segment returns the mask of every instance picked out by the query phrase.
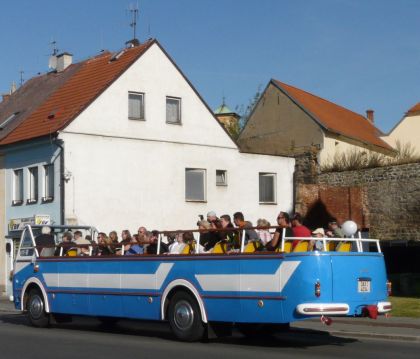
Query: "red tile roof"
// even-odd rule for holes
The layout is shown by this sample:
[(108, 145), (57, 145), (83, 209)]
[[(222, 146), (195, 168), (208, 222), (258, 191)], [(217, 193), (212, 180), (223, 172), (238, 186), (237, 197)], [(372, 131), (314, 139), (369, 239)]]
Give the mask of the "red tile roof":
[[(70, 77), (43, 102), (33, 111), (12, 131), (0, 141), (0, 145), (4, 145), (39, 137), (50, 135), (64, 128), (86, 108), (133, 63), (156, 41), (150, 40), (145, 43), (133, 48), (125, 49), (116, 61), (110, 61), (113, 55), (108, 52), (87, 60), (78, 64), (81, 67)], [(70, 70), (71, 66), (64, 71)]]
[(325, 129), (331, 132), (345, 136), (362, 142), (368, 144), (374, 145), (389, 150), (393, 149), (379, 137), (384, 134), (364, 117), (343, 107), (295, 87), (288, 85), (276, 80), (272, 80), (273, 83), (290, 97), (306, 111)]
[(407, 115), (412, 115), (412, 114), (420, 112), (420, 102), (419, 102), (407, 111)]

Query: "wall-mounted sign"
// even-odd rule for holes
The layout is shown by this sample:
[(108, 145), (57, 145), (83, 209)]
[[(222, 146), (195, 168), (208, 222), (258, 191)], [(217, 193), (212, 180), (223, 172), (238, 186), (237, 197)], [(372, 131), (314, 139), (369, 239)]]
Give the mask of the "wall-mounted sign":
[(26, 224), (27, 225), (50, 225), (51, 223), (51, 219), (50, 215), (36, 215), (32, 217), (23, 218), (11, 219), (9, 222), (9, 231), (14, 231), (23, 230)]

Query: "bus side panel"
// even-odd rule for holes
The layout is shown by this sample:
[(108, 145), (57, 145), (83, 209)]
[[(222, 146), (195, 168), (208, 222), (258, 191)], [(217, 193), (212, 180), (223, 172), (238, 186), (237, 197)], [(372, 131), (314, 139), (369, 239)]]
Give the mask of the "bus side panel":
[[(284, 321), (289, 322), (306, 318), (296, 312), (297, 305), (303, 303), (331, 303), (333, 295), (331, 265), (331, 259), (329, 255), (321, 254), (318, 255), (314, 253), (309, 254), (305, 253), (287, 254), (286, 256), (287, 260), (299, 262), (299, 265), (293, 275), (285, 286), (282, 293), (286, 298), (283, 304)], [(315, 285), (318, 281), (321, 285), (321, 294), (319, 298), (315, 294)]]
[[(51, 311), (56, 313), (77, 314), (81, 314), (85, 315), (88, 313), (89, 303), (89, 297), (88, 290), (89, 286), (88, 279), (88, 262), (61, 261), (60, 262), (42, 263), (42, 269), (47, 265), (52, 277), (56, 272), (58, 275), (58, 280), (57, 287), (52, 287), (48, 286), (49, 299), (52, 306)], [(47, 269), (43, 269), (43, 273), (46, 272)], [(56, 267), (56, 271), (54, 272), (54, 267)], [(48, 278), (43, 274), (45, 279)], [(46, 284), (50, 281), (46, 280)]]
[(89, 313), (93, 316), (110, 316), (119, 317), (123, 316), (121, 290), (121, 273), (120, 269), (122, 261), (116, 260), (114, 261), (99, 261), (89, 262), (87, 273), (88, 273), (88, 287), (90, 292), (89, 299)]
[[(232, 322), (239, 321), (241, 317), (240, 294), (240, 260), (216, 260), (196, 260), (193, 262), (183, 262), (185, 269), (181, 274), (197, 288), (203, 300), (207, 315), (208, 321), (217, 321)], [(194, 266), (190, 265), (194, 262)]]
[[(120, 261), (121, 281), (121, 294), (122, 316), (129, 318), (158, 320), (160, 317), (160, 300), (158, 277), (159, 266), (163, 263), (160, 261)], [(127, 275), (140, 274), (152, 275), (154, 279), (153, 283), (144, 282), (143, 284), (139, 281), (136, 283), (129, 283)]]

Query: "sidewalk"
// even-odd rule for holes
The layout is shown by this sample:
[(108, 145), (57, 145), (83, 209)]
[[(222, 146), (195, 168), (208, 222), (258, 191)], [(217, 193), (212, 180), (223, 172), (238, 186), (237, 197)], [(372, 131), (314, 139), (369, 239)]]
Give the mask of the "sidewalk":
[[(367, 318), (332, 318), (333, 322), (330, 326), (325, 325), (318, 319), (313, 319), (291, 323), (291, 329), (299, 331), (304, 330), (310, 330), (320, 332), (327, 332), (331, 335), (338, 336), (356, 338), (370, 338), (400, 340), (416, 342), (420, 343), (420, 318), (388, 317), (381, 316), (374, 320)], [(3, 312), (11, 312), (15, 311), (13, 303), (9, 301), (7, 297), (0, 297), (0, 314)]]

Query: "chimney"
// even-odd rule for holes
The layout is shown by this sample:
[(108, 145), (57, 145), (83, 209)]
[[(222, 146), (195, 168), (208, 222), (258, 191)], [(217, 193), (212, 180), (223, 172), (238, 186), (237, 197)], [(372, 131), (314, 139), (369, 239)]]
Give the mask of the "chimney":
[(369, 109), (367, 110), (366, 111), (366, 116), (369, 121), (369, 122), (373, 124), (374, 122), (374, 110)]
[(66, 68), (72, 64), (72, 54), (65, 52), (56, 56), (56, 70), (57, 72), (61, 72), (65, 70)]
[(9, 99), (11, 95), (8, 93), (6, 94), (2, 94), (2, 101), (5, 102)]

